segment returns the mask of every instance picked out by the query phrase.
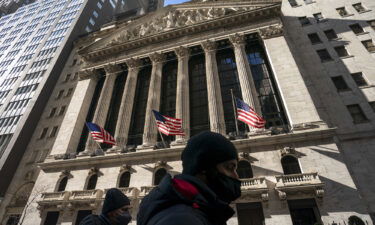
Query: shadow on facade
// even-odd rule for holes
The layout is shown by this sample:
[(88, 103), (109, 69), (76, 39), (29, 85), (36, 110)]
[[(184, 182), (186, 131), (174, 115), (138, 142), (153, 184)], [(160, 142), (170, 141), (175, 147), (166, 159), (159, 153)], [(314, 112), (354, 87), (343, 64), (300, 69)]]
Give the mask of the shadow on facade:
[[(349, 110), (342, 104), (337, 104), (342, 102), (340, 94), (331, 79), (331, 77), (342, 76), (353, 95), (362, 102), (368, 102), (365, 96), (351, 76), (351, 73), (362, 71), (354, 71), (358, 66), (350, 70), (343, 61), (348, 60), (347, 64), (351, 64), (350, 60), (357, 57), (371, 58), (371, 54), (360, 41), (373, 39), (367, 34), (373, 30), (367, 21), (361, 20), (339, 19), (327, 18), (318, 23), (315, 18), (305, 18), (311, 23), (303, 26), (297, 17), (284, 16), (282, 19), (285, 25), (284, 29), (286, 40), (299, 69), (316, 108), (321, 118), (331, 127), (335, 127), (342, 128), (344, 123), (347, 126), (352, 126), (350, 116), (346, 115), (349, 119), (349, 123), (345, 123), (341, 117), (337, 115), (338, 109), (341, 113)], [(340, 57), (334, 47), (340, 46), (344, 46), (348, 50), (348, 56)], [(331, 59), (321, 60), (316, 51), (326, 49)], [(315, 32), (320, 37), (320, 41), (313, 45), (307, 35)], [(363, 29), (362, 33), (355, 34), (349, 26), (357, 23)], [(327, 36), (324, 32), (332, 29), (337, 34), (337, 38), (329, 40)], [(358, 40), (349, 41), (345, 38), (351, 35), (357, 36)], [(370, 106), (362, 111), (371, 111)], [(362, 49), (358, 48), (360, 45)]]

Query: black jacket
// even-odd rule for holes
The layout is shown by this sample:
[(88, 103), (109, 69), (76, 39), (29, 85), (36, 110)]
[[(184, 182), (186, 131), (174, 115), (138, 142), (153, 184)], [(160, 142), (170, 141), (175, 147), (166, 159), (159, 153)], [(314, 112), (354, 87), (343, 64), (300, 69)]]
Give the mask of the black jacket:
[(218, 199), (214, 193), (209, 189), (207, 185), (197, 178), (192, 176), (182, 174), (176, 176), (172, 179), (170, 175), (165, 176), (160, 184), (155, 188), (142, 200), (137, 217), (137, 225), (224, 225), (226, 222), (234, 213), (233, 209), (226, 203)]
[(102, 217), (104, 216), (92, 215), (88, 215), (81, 221), (79, 225), (111, 225), (109, 221), (105, 218)]

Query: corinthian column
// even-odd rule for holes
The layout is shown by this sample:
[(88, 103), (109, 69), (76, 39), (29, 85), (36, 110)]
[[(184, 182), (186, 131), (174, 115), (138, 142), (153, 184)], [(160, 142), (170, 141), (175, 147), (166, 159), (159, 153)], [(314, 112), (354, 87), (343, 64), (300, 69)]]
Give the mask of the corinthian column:
[(116, 142), (118, 147), (122, 148), (126, 146), (128, 138), (128, 135), (132, 113), (137, 82), (138, 76), (139, 71), (142, 64), (140, 60), (136, 59), (127, 59), (126, 63), (128, 67), (128, 73), (123, 93), (121, 101), (121, 104), (117, 121), (115, 135)]
[[(235, 34), (229, 38), (234, 48), (236, 62), (241, 89), (243, 100), (251, 107), (257, 112), (257, 114), (261, 115), (261, 107), (258, 99), (258, 95), (253, 78), (250, 66), (248, 60), (245, 48), (246, 44), (244, 35)], [(250, 126), (249, 125), (250, 133), (254, 132), (258, 129)]]
[(210, 127), (211, 131), (222, 134), (222, 135), (226, 135), (226, 130), (224, 116), (220, 83), (217, 66), (216, 55), (216, 43), (211, 41), (206, 41), (201, 44), (205, 52), (206, 72), (207, 85), (208, 97), (209, 115), (210, 119)]
[[(109, 109), (115, 82), (117, 75), (121, 72), (121, 68), (119, 66), (115, 65), (108, 65), (104, 67), (106, 74), (106, 75), (103, 87), (101, 91), (99, 100), (96, 107), (94, 116), (92, 122), (102, 127), (104, 127)], [(97, 147), (97, 143), (90, 137), (89, 137), (86, 143), (85, 151), (81, 154), (89, 153)]]
[(189, 101), (189, 79), (188, 68), (190, 52), (189, 48), (179, 47), (174, 50), (178, 58), (178, 69), (177, 80), (176, 103), (176, 118), (182, 119), (182, 128), (186, 136), (177, 136), (174, 144), (181, 144), (185, 143), (188, 138), (189, 140), (190, 134), (190, 108)]
[(163, 64), (165, 60), (165, 54), (154, 53), (149, 56), (152, 62), (152, 68), (150, 84), (149, 88), (147, 105), (143, 137), (143, 143), (141, 148), (148, 148), (152, 147), (156, 144), (157, 138), (158, 133), (154, 116), (152, 110), (159, 111), (160, 104), (161, 86), (162, 72)]

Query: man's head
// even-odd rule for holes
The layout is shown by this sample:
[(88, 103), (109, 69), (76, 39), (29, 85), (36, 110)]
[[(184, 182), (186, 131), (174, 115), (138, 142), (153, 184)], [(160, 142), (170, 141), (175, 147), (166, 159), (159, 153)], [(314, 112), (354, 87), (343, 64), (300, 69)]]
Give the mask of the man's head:
[(126, 225), (131, 221), (130, 208), (131, 210), (130, 201), (126, 195), (125, 195), (119, 190), (115, 188), (112, 188), (107, 191), (105, 199), (102, 210), (102, 214), (106, 216), (108, 218), (112, 225)]
[(238, 156), (237, 151), (234, 145), (226, 138), (220, 134), (206, 131), (208, 132), (203, 132), (191, 138), (188, 142), (186, 147), (182, 153), (181, 157), (183, 166), (183, 173), (198, 177), (206, 183), (217, 195), (220, 199), (229, 202), (233, 201), (240, 196), (240, 183), (236, 168), (237, 170)]

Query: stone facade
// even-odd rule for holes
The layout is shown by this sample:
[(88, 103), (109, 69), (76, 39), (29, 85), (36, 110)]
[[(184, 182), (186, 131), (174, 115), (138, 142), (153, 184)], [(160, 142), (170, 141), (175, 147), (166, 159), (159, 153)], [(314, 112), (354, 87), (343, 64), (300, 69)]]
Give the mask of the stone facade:
[[(314, 2), (305, 6), (301, 1), (293, 8), (288, 1), (193, 1), (179, 5), (170, 6), (130, 22), (125, 21), (104, 34), (100, 32), (78, 41), (77, 49), (84, 62), (79, 68), (79, 81), (73, 82), (76, 86), (55, 141), (45, 161), (39, 164), (40, 170), (23, 215), (27, 215), (22, 224), (44, 224), (47, 219), (51, 223), (51, 212), (59, 213), (54, 224), (75, 224), (82, 210), (89, 210), (93, 213), (100, 213), (102, 202), (107, 188), (120, 187), (132, 199), (134, 219), (141, 199), (157, 184), (159, 171), (164, 170), (172, 176), (182, 171), (180, 155), (188, 138), (193, 135), (197, 126), (194, 85), (198, 85), (193, 78), (199, 70), (192, 63), (204, 57), (201, 70), (204, 75), (202, 81), (207, 99), (206, 111), (208, 119), (205, 128), (227, 135), (237, 147), (241, 163), (250, 165), (244, 173), (250, 175), (242, 178), (242, 197), (232, 204), (237, 214), (227, 222), (231, 225), (240, 224), (252, 217), (254, 224), (297, 224), (298, 207), (309, 208), (314, 218), (306, 224), (347, 224), (349, 216), (357, 216), (367, 224), (373, 224), (369, 214), (373, 213), (374, 202), (371, 178), (373, 169), (371, 147), (375, 114), (367, 106), (362, 108), (370, 121), (355, 125), (345, 105), (357, 103), (364, 105), (371, 100), (372, 86), (359, 89), (350, 83), (351, 93), (338, 93), (330, 78), (342, 72), (348, 60), (354, 60), (358, 56), (322, 63), (315, 52), (324, 46), (311, 45), (307, 36), (320, 26), (328, 26), (329, 22), (302, 27), (298, 18), (319, 11), (318, 7), (334, 8), (339, 6), (326, 5)], [(247, 135), (233, 135), (233, 126), (226, 116), (228, 112), (227, 93), (222, 71), (232, 71), (237, 80), (237, 94), (260, 114), (270, 121), (278, 118), (281, 123), (267, 123), (266, 129), (241, 128)], [(187, 136), (169, 140), (171, 147), (160, 147), (156, 127), (150, 110), (166, 111), (165, 94), (168, 88), (177, 90), (174, 95), (175, 116), (182, 119)], [(104, 152), (97, 150), (84, 128), (85, 121), (93, 121), (106, 128), (116, 139), (117, 145), (113, 147), (103, 146)], [(268, 96), (275, 96), (274, 100), (266, 103), (261, 96), (265, 87), (260, 85), (257, 76), (261, 67), (264, 83), (269, 75)], [(363, 60), (357, 67), (367, 64), (366, 69), (371, 72), (371, 58), (359, 53), (358, 60)], [(230, 54), (232, 70), (224, 70), (223, 54)], [(165, 77), (176, 73), (175, 86), (165, 87)], [(294, 160), (293, 168), (298, 168), (298, 172), (289, 173), (286, 158)], [(267, 103), (279, 109), (275, 118), (266, 109)], [(121, 181), (124, 173), (130, 173), (129, 183), (123, 186)], [(144, 129), (135, 131), (138, 125), (133, 122), (142, 117)], [(11, 215), (14, 208), (8, 206), (4, 222)], [(95, 184), (91, 189), (93, 177), (97, 177)], [(138, 110), (143, 101), (143, 113)], [(374, 35), (368, 26), (368, 31), (367, 35)], [(257, 49), (257, 55), (251, 51), (253, 47)], [(62, 190), (63, 179), (68, 180)], [(167, 70), (171, 64), (175, 70)], [(366, 7), (373, 7), (369, 1)]]

